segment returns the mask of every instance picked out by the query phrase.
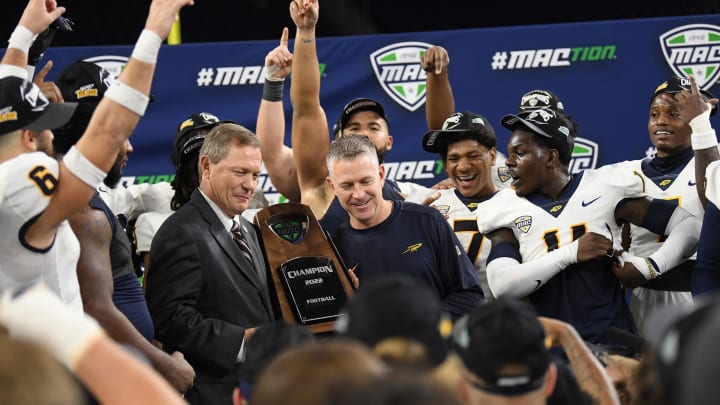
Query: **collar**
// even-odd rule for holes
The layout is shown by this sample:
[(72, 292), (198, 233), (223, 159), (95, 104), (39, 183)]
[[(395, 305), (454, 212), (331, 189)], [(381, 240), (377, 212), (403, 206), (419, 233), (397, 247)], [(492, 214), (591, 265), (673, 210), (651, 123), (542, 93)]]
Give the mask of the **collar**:
[(218, 218), (225, 229), (230, 232), (234, 220), (237, 220), (237, 216), (233, 217), (228, 217), (217, 204), (206, 195), (198, 188), (200, 194), (206, 201), (215, 214)]

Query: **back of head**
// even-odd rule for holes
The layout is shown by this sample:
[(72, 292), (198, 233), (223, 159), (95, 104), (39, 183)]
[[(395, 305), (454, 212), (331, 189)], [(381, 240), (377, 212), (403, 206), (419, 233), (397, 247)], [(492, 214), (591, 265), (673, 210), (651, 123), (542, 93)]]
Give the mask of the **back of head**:
[(454, 391), (425, 375), (402, 373), (391, 373), (378, 380), (364, 386), (342, 392), (335, 400), (335, 404), (352, 405), (363, 405), (367, 404), (378, 405), (459, 405), (460, 401)]
[(550, 355), (545, 345), (545, 333), (532, 306), (520, 300), (503, 298), (493, 301), (489, 301), (477, 307), (465, 317), (456, 322), (453, 332), (453, 345), (469, 374), (469, 379), (475, 387), (481, 391), (497, 395), (510, 396), (531, 392), (541, 387), (544, 381), (544, 377), (550, 365)]
[(383, 363), (371, 353), (368, 348), (356, 342), (342, 339), (329, 339), (324, 341), (309, 342), (286, 351), (275, 359), (259, 376), (252, 399), (252, 405), (334, 405), (336, 396), (343, 391), (365, 386), (385, 373)]
[(574, 146), (575, 135), (575, 125), (561, 112), (546, 108), (523, 111), (517, 114), (509, 114), (504, 116), (501, 121), (503, 126), (510, 131), (521, 129), (531, 132), (536, 135), (536, 139), (540, 144), (545, 145), (550, 148), (558, 150), (560, 162), (566, 166), (568, 165), (571, 159)]
[(348, 305), (347, 314), (337, 322), (336, 329), (341, 335), (361, 342), (375, 350), (388, 364), (405, 368), (425, 369), (437, 366), (445, 360), (448, 349), (447, 338), (451, 330), (450, 320), (443, 315), (440, 300), (427, 286), (404, 274), (392, 273), (363, 284)]
[(36, 131), (53, 130), (65, 124), (72, 116), (76, 108), (77, 103), (50, 103), (42, 93), (38, 86), (31, 82), (14, 76), (10, 76), (0, 79), (0, 137), (23, 129)]
[(87, 128), (92, 115), (112, 82), (113, 78), (109, 71), (94, 63), (81, 60), (78, 60), (65, 68), (59, 75), (55, 82), (60, 90), (65, 101), (77, 102), (78, 106), (71, 119), (62, 127), (54, 131), (55, 138), (53, 142), (56, 152), (64, 154), (78, 141)]
[(292, 324), (284, 321), (279, 322), (259, 327), (245, 345), (245, 351), (246, 355), (243, 362), (238, 367), (239, 385), (244, 397), (250, 400), (253, 387), (259, 375), (268, 365), (275, 358), (290, 348), (298, 346), (306, 342), (315, 340), (315, 336), (306, 328), (297, 324)]
[(0, 397), (0, 403), (5, 404), (59, 405), (72, 404), (83, 404), (84, 400), (80, 389), (67, 370), (47, 351), (31, 343), (13, 339), (0, 333)]

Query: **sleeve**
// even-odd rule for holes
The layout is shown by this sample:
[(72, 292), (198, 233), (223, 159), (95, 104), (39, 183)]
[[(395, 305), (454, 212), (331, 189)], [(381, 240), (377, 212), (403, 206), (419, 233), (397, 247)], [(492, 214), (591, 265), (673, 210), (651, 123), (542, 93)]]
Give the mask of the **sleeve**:
[(437, 249), (439, 262), (438, 266), (440, 270), (444, 289), (446, 293), (442, 300), (443, 309), (450, 314), (452, 318), (456, 319), (470, 311), (483, 300), (484, 296), (474, 267), (448, 223), (439, 212), (433, 210), (433, 220), (438, 231), (440, 245)]
[(130, 185), (126, 187), (119, 186), (101, 193), (102, 197), (106, 203), (116, 215), (123, 214), (131, 221), (135, 219), (141, 214), (147, 212), (171, 212), (170, 203), (174, 192), (169, 182), (159, 182), (152, 184), (147, 183)]
[(203, 271), (198, 247), (188, 229), (173, 224), (161, 227), (151, 245), (152, 253), (150, 257), (152, 270), (148, 274), (146, 282), (146, 292), (148, 307), (155, 325), (156, 337), (170, 350), (179, 350), (194, 364), (209, 364), (228, 372), (233, 369), (244, 338), (245, 328), (224, 321), (220, 319), (206, 317), (197, 309), (200, 297), (203, 292)]
[(136, 221), (134, 232), (135, 230), (136, 251), (138, 254), (150, 251), (152, 240), (159, 228), (168, 216), (163, 213), (151, 212), (139, 215)]
[(409, 182), (396, 182), (401, 192), (402, 193), (407, 196), (415, 194), (424, 194), (428, 195), (432, 194), (433, 190), (429, 188), (415, 183)]
[(717, 292), (720, 288), (720, 251), (718, 247), (720, 243), (720, 162), (714, 162), (707, 167), (707, 187), (706, 194), (708, 201), (705, 211), (697, 252), (697, 260), (691, 280), (691, 290), (694, 297), (707, 293)]

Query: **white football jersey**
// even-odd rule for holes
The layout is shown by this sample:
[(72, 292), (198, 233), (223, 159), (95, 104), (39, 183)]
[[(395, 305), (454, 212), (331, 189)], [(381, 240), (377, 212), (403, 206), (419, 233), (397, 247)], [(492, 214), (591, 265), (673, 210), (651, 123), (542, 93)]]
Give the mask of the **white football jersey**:
[[(643, 171), (643, 162), (649, 159), (622, 162), (603, 168), (619, 176), (637, 173), (642, 176), (646, 189), (647, 194), (651, 197), (675, 202), (681, 207), (697, 217), (702, 218), (704, 211), (696, 190), (695, 167), (695, 158), (693, 156), (683, 167), (665, 174), (657, 172), (651, 168)], [(640, 287), (633, 289), (630, 304), (630, 308), (641, 335), (645, 336), (648, 330), (647, 317), (652, 310), (665, 307), (691, 304), (693, 301), (691, 291), (675, 291)], [(630, 224), (630, 242), (629, 253), (639, 257), (647, 257), (656, 251), (662, 246), (664, 239), (663, 235), (656, 234), (642, 227)], [(689, 259), (694, 261), (696, 257), (694, 253)]]
[(54, 242), (49, 249), (41, 251), (27, 246), (20, 240), (25, 236), (22, 228), (42, 213), (46, 208), (57, 184), (59, 169), (58, 162), (41, 152), (22, 154), (0, 164), (0, 222), (2, 230), (0, 237), (0, 291), (37, 282), (43, 282), (64, 301), (80, 311), (83, 311), (76, 270), (80, 250), (79, 243), (67, 221), (63, 221), (58, 228)]
[(448, 221), (471, 261), (475, 266), (480, 283), (486, 298), (491, 298), (493, 296), (488, 286), (486, 272), (485, 273), (486, 261), (490, 250), (491, 242), (478, 231), (477, 222), (478, 211), (476, 203), (465, 204), (457, 195), (455, 189), (441, 190), (441, 197), (430, 205), (437, 209)]
[(638, 176), (608, 177), (596, 170), (585, 170), (582, 174), (582, 179), (568, 200), (562, 203), (558, 203), (546, 209), (516, 195), (515, 191), (509, 188), (500, 191), (496, 197), (483, 204), (483, 215), (478, 216), (478, 230), (485, 234), (500, 228), (508, 228), (512, 230), (520, 245), (520, 252), (524, 263), (545, 254), (554, 249), (571, 243), (584, 233), (595, 232), (613, 240), (615, 249), (620, 249), (620, 227), (615, 223), (614, 213), (616, 205), (625, 198), (644, 197), (643, 185)]

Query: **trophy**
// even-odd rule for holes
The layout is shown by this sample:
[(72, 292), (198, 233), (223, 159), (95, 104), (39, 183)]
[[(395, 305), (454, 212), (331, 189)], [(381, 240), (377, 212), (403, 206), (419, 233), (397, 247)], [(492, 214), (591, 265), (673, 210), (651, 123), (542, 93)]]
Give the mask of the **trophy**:
[(255, 214), (254, 223), (258, 228), (264, 255), (269, 273), (268, 283), (276, 317), (292, 323), (297, 323), (307, 327), (314, 333), (319, 334), (333, 331), (335, 322), (353, 293), (353, 289), (344, 265), (331, 240), (324, 232), (309, 206), (297, 203), (283, 203), (269, 206)]

